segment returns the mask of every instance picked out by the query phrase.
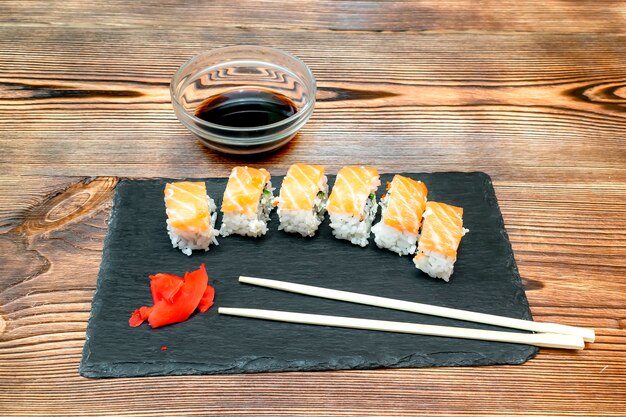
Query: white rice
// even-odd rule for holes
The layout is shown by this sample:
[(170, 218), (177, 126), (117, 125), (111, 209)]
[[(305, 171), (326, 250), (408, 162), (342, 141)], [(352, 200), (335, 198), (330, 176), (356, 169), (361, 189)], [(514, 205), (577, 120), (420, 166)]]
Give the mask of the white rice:
[(236, 234), (253, 237), (258, 237), (266, 234), (267, 230), (267, 222), (269, 219), (272, 208), (272, 204), (274, 199), (271, 181), (268, 181), (261, 195), (255, 216), (249, 217), (247, 215), (239, 213), (223, 213), (222, 222), (220, 233), (223, 237), (232, 234)]
[(210, 218), (210, 227), (207, 231), (187, 230), (175, 228), (171, 226), (169, 218), (167, 220), (167, 226), (168, 234), (171, 240), (173, 247), (181, 249), (182, 252), (188, 256), (192, 255), (192, 250), (198, 250), (203, 249), (208, 252), (210, 244), (218, 245), (217, 236), (219, 236), (219, 232), (214, 228), (217, 215), (216, 206), (213, 199), (211, 199), (207, 194), (207, 203), (209, 208)]
[(279, 230), (283, 230), (292, 233), (298, 233), (305, 237), (313, 237), (319, 226), (323, 220), (326, 209), (326, 205), (328, 193), (328, 187), (326, 183), (326, 178), (324, 175), (322, 184), (315, 199), (311, 210), (286, 210), (279, 207), (277, 212), (280, 220)]
[(400, 255), (407, 255), (415, 253), (417, 246), (417, 242), (418, 236), (405, 232), (401, 232), (387, 225), (382, 221), (371, 227), (375, 237), (375, 242), (378, 247), (390, 250), (399, 254)]
[(367, 197), (363, 213), (365, 219), (361, 220), (350, 215), (342, 214), (330, 214), (330, 225), (333, 230), (333, 234), (336, 238), (348, 240), (352, 243), (363, 247), (367, 246), (372, 224), (378, 208), (375, 198)]
[(450, 277), (453, 273), (453, 269), (456, 259), (448, 257), (442, 254), (429, 251), (420, 252), (419, 253), (425, 256), (418, 257), (413, 260), (417, 268), (428, 274), (430, 276), (436, 278), (440, 278), (448, 282)]

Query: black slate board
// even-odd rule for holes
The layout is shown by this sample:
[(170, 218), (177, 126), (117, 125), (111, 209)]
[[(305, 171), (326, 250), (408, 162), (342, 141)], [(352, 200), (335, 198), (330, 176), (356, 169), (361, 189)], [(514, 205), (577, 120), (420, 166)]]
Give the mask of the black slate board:
[[(424, 181), (429, 189), (429, 199), (465, 207), (464, 225), (471, 230), (462, 241), (454, 274), (450, 283), (431, 278), (414, 268), (411, 258), (378, 249), (372, 240), (366, 249), (333, 238), (326, 219), (315, 237), (308, 239), (278, 231), (277, 214), (273, 212), (268, 235), (258, 239), (231, 236), (219, 239), (220, 245), (188, 257), (171, 247), (165, 228), (163, 189), (167, 179), (122, 181), (117, 186), (80, 368), (81, 375), (95, 378), (160, 375), (201, 374), (480, 365), (522, 363), (534, 356), (538, 350), (532, 346), (292, 324), (217, 315), (217, 306), (259, 308), (490, 329), (498, 329), (489, 326), (310, 297), (239, 284), (238, 275), (264, 277), (526, 319), (531, 316), (490, 178), (484, 173), (403, 174)], [(138, 328), (129, 328), (127, 321), (134, 308), (151, 303), (148, 275), (160, 272), (180, 274), (197, 268), (202, 263), (206, 264), (210, 280), (216, 289), (216, 305), (205, 314), (195, 314), (187, 322), (152, 330), (146, 323)], [(227, 178), (205, 179), (208, 191), (219, 206)], [(382, 184), (391, 180), (392, 174), (381, 175)], [(282, 177), (274, 177), (273, 181), (278, 190)], [(385, 187), (380, 186), (379, 199)]]

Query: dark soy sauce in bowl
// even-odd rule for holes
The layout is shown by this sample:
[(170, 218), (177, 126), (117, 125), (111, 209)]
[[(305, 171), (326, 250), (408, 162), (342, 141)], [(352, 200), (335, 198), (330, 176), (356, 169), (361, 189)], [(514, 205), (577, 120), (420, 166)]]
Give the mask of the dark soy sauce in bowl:
[(244, 128), (265, 126), (279, 122), (288, 118), (295, 114), (299, 110), (294, 102), (284, 95), (274, 91), (256, 88), (241, 88), (212, 96), (204, 100), (196, 110), (195, 116), (207, 122), (223, 126)]
[(204, 145), (217, 151), (241, 156), (269, 152), (277, 149), (291, 140), (311, 117), (315, 106), (316, 86), (315, 78), (306, 64), (291, 54), (272, 48), (248, 45), (240, 45), (203, 52), (185, 62), (174, 75), (170, 84), (172, 103), (176, 116), (187, 129), (201, 140)]

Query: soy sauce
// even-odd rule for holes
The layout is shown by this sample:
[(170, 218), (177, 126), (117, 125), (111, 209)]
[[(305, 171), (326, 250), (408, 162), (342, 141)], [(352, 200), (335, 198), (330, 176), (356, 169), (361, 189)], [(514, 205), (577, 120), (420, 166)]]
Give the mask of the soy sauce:
[(237, 89), (207, 98), (200, 104), (195, 113), (196, 117), (215, 124), (232, 127), (257, 127), (275, 123), (284, 120), (297, 112), (297, 106), (287, 97), (277, 92), (263, 89)]

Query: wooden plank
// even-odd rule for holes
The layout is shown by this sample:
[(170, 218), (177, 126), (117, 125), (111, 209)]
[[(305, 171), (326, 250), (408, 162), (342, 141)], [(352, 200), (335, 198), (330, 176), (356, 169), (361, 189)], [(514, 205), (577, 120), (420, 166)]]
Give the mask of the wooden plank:
[[(6, 0), (0, 6), (0, 340), (0, 414), (5, 415), (186, 415), (349, 415), (626, 416), (626, 289), (624, 280), (626, 249), (625, 43), (624, 7), (619, 1), (531, 2), (499, 1), (300, 1), (124, 2), (65, 1), (55, 2)], [(244, 43), (271, 45), (294, 52), (309, 64), (319, 80), (318, 107), (311, 121), (289, 147), (267, 158), (244, 161), (282, 175), (292, 162), (321, 162), (333, 172), (346, 163), (372, 164), (384, 171), (482, 170), (491, 174), (535, 319), (597, 328), (598, 341), (579, 353), (542, 349), (536, 358), (521, 366), (98, 380), (81, 379), (77, 372), (115, 177), (83, 178), (98, 175), (143, 177), (225, 176), (237, 160), (207, 151), (175, 121), (169, 101), (168, 82), (175, 69), (191, 55), (208, 48)]]
[[(1, 253), (12, 253), (0, 265), (0, 309), (7, 328), (0, 336), (0, 408), (9, 415), (105, 413), (111, 415), (145, 415), (157, 409), (168, 414), (199, 415), (275, 415), (279, 414), (334, 415), (374, 414), (378, 415), (429, 414), (440, 411), (445, 415), (555, 415), (618, 416), (626, 409), (623, 393), (626, 388), (626, 325), (626, 284), (623, 280), (626, 247), (623, 243), (624, 217), (618, 215), (626, 205), (625, 183), (604, 183), (586, 187), (576, 183), (496, 181), (496, 188), (534, 316), (538, 320), (595, 327), (598, 341), (579, 353), (543, 348), (535, 359), (521, 366), (276, 374), (125, 379), (121, 380), (88, 380), (78, 376), (77, 369), (98, 268), (114, 179), (106, 177), (72, 183), (61, 182), (58, 192), (39, 202), (22, 202), (26, 207), (20, 224), (8, 233), (0, 234)], [(524, 250), (528, 242), (546, 240), (542, 250), (555, 254), (571, 254), (573, 241), (584, 247), (609, 248), (618, 260), (614, 266), (602, 266), (607, 256), (601, 249), (574, 260), (564, 256), (536, 261), (540, 249)], [(27, 180), (23, 189), (8, 186), (0, 201), (19, 201), (20, 194), (30, 195), (42, 185)], [(41, 184), (54, 184), (55, 178), (37, 177)], [(555, 233), (564, 234), (556, 240), (547, 239)], [(527, 208), (530, 200), (534, 207), (532, 216)], [(608, 215), (609, 223), (599, 220)]]
[(175, 69), (188, 57), (207, 47), (250, 42), (272, 45), (293, 51), (309, 63), (319, 80), (318, 108), (309, 123), (289, 146), (263, 161), (283, 173), (291, 162), (316, 160), (336, 169), (346, 162), (377, 165), (384, 171), (398, 171), (402, 166), (428, 171), (481, 169), (501, 180), (626, 181), (625, 113), (625, 35), (474, 34), (470, 37), (460, 34), (337, 33), (319, 32), (289, 34), (274, 30), (251, 32), (232, 29), (165, 29), (161, 30), (3, 27), (0, 31), (0, 141), (4, 151), (0, 156), (1, 167), (7, 175), (66, 175), (173, 176), (226, 175), (234, 160), (204, 149), (175, 119), (168, 96), (168, 81)]
[(612, 33), (625, 32), (623, 3), (609, 0), (564, 2), (556, 0), (544, 1), (540, 3), (509, 0), (484, 0), (479, 3), (469, 0), (388, 1), (364, 0), (357, 1), (307, 0), (292, 2), (274, 0), (233, 2), (225, 0), (207, 2), (179, 1), (170, 2), (148, 1), (125, 2), (120, 0), (103, 2), (74, 0), (60, 2), (3, 0), (0, 24), (29, 24), (64, 25), (86, 27), (103, 26), (126, 27), (175, 27), (180, 26), (208, 28), (237, 26), (248, 29), (268, 28), (321, 30), (426, 31), (498, 31), (577, 32), (582, 33), (599, 32)]
[(51, 195), (61, 192), (80, 179), (73, 177), (58, 177), (10, 176), (0, 175), (0, 233), (11, 229), (23, 221), (27, 212), (34, 207), (38, 206)]

